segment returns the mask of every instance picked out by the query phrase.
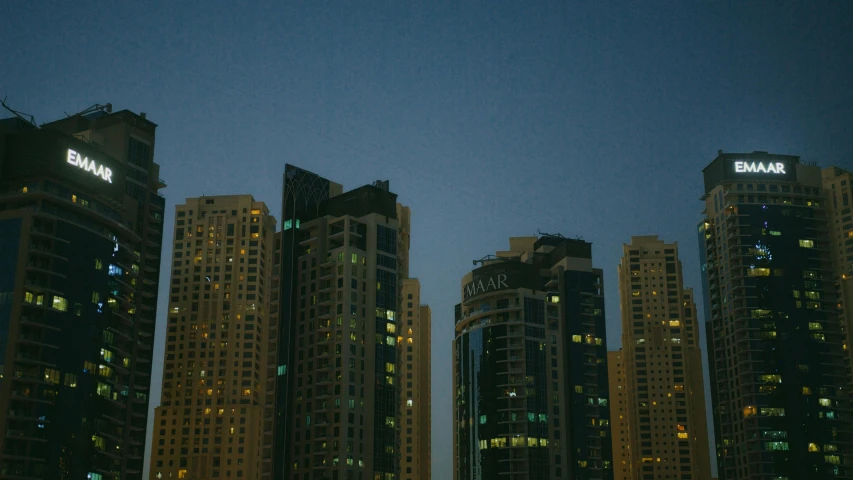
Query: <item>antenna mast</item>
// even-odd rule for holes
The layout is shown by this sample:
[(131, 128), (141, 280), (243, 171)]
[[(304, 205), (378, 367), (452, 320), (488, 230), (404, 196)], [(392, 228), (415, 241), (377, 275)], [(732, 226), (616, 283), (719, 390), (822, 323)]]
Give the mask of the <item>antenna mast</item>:
[[(8, 106), (5, 101), (6, 97), (0, 102), (3, 107), (14, 115), (21, 120), (31, 124), (37, 128), (38, 127), (35, 121), (34, 116), (21, 112), (15, 110)], [(29, 119), (25, 118), (26, 115)]]

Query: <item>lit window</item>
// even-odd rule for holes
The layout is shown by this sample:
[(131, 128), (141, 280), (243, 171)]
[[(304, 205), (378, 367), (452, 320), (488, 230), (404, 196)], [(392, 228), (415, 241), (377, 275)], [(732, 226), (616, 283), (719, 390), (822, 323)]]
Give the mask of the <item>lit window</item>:
[(820, 447), (815, 443), (809, 443), (807, 449), (810, 452), (818, 452), (820, 451)]
[(748, 271), (748, 276), (770, 276), (770, 269), (768, 268), (749, 268)]
[(572, 335), (572, 341), (575, 343), (581, 343), (581, 336), (579, 335)]
[(27, 303), (33, 303), (34, 299), (34, 296), (32, 292), (28, 292), (28, 290), (25, 294), (24, 301)]
[(261, 211), (260, 209), (252, 209), (251, 212), (252, 215), (260, 215)]
[(814, 241), (812, 240), (808, 240), (800, 239), (799, 242), (799, 246), (803, 248), (814, 248)]
[(822, 406), (827, 407), (831, 407), (832, 405), (832, 403), (830, 399), (826, 398), (820, 398), (819, 400), (819, 404)]
[(408, 399), (407, 402), (407, 407), (412, 407), (413, 405), (413, 401), (412, 399)]
[(58, 296), (53, 297), (52, 307), (53, 309), (64, 312), (67, 311), (67, 301), (64, 297)]

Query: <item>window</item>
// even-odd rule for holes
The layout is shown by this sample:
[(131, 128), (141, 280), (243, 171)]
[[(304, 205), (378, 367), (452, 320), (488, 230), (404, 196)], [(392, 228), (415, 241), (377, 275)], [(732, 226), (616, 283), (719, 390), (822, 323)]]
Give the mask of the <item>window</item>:
[(67, 311), (67, 301), (64, 297), (58, 296), (53, 296), (52, 308), (59, 311), (63, 311), (63, 312)]
[(44, 378), (46, 382), (54, 384), (59, 384), (60, 374), (58, 370), (51, 369), (49, 368), (45, 368)]
[(799, 242), (799, 246), (803, 248), (814, 248), (814, 241), (812, 240), (808, 240), (800, 239)]

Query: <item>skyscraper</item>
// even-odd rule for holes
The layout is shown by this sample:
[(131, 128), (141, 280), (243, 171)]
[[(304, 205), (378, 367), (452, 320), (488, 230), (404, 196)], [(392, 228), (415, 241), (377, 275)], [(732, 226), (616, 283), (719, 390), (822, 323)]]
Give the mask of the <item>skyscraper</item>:
[(510, 250), (476, 261), (480, 266), (463, 277), (461, 288), (462, 302), (456, 306), (454, 353), (454, 480), (480, 480), (502, 478), (509, 480), (568, 479), (612, 479), (610, 424), (602, 271), (592, 266), (592, 245), (582, 240), (567, 239), (557, 235), (510, 238)]
[(631, 464), (634, 468), (632, 478), (641, 480), (663, 478), (710, 480), (710, 463), (699, 330), (692, 289), (684, 289), (677, 244), (664, 242), (656, 236), (640, 236), (631, 238), (631, 243), (623, 246), (623, 256), (618, 270), (620, 295), (625, 382), (629, 423)]
[[(273, 467), (274, 478), (394, 479), (400, 476), (400, 350), (397, 337), (404, 337), (399, 286), (408, 273), (409, 209), (396, 203), (396, 197), (385, 180), (344, 193), (341, 187), (310, 172), (288, 165), (285, 170), (284, 187), (280, 320), (277, 330), (277, 366), (275, 444), (273, 455), (284, 458)], [(412, 410), (423, 408), (412, 399)]]
[(622, 350), (608, 352), (608, 375), (610, 399), (610, 411), (614, 480), (635, 480), (634, 470), (631, 457), (631, 448), (632, 442), (629, 416), (630, 412), (630, 404), (633, 400), (627, 390), (625, 374), (625, 356)]
[(704, 220), (699, 224), (700, 260), (702, 265), (705, 312), (719, 478), (727, 480), (737, 478), (764, 479), (851, 478), (851, 410), (841, 328), (838, 319), (825, 204), (819, 167), (800, 163), (799, 157), (756, 152), (745, 154), (720, 154), (704, 170)]
[(838, 298), (838, 313), (845, 331), (845, 348), (848, 355), (848, 367), (853, 366), (853, 214), (851, 214), (851, 200), (853, 184), (853, 172), (836, 167), (823, 168), (822, 177), (824, 194), (826, 198), (825, 202), (828, 213), (829, 246), (833, 254), (833, 278)]
[(165, 186), (153, 157), (156, 125), (144, 117), (125, 110), (114, 113), (110, 105), (95, 107), (39, 128), (17, 117), (0, 122), (0, 307), (0, 478), (140, 479), (143, 465), (158, 290), (164, 199), (157, 191)]
[(176, 208), (170, 292), (160, 407), (156, 407), (149, 475), (152, 480), (164, 478), (237, 478), (260, 479), (262, 472), (262, 436), (267, 398), (266, 391), (268, 352), (271, 328), (270, 310), (275, 223), (265, 204), (248, 195), (190, 198)]
[(398, 342), (401, 346), (400, 372), (399, 376), (402, 393), (400, 397), (401, 465), (399, 479), (404, 480), (431, 480), (431, 312), (429, 306), (420, 304), (420, 282), (416, 279), (403, 279), (402, 284), (402, 302)]

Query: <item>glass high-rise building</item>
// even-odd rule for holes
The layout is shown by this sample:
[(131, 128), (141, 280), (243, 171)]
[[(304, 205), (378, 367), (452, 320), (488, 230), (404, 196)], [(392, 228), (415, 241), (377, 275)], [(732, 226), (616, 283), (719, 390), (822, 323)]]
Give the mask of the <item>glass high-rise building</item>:
[(623, 256), (618, 269), (622, 327), (623, 379), (619, 392), (611, 392), (612, 400), (618, 395), (625, 396), (625, 416), (628, 420), (630, 462), (629, 478), (643, 480), (669, 477), (684, 480), (710, 480), (710, 457), (705, 409), (705, 402), (700, 335), (692, 289), (684, 288), (677, 244), (664, 242), (656, 236), (634, 236), (629, 244), (623, 245)]
[(271, 309), (274, 268), (274, 239), (276, 223), (263, 202), (258, 202), (250, 195), (192, 197), (176, 207), (161, 399), (160, 406), (155, 409), (149, 475), (151, 480), (166, 478), (231, 478), (260, 479), (264, 471), (262, 439), (269, 405), (267, 394), (269, 349), (273, 324)]
[(153, 157), (156, 125), (144, 117), (125, 110), (113, 113), (109, 104), (37, 127), (17, 117), (0, 121), (0, 479), (140, 479), (143, 469), (160, 264), (164, 199), (158, 192), (164, 185)]
[(828, 228), (826, 198), (822, 191), (821, 168), (800, 162), (799, 157), (758, 152), (743, 154), (720, 154), (704, 170), (704, 219), (698, 227), (701, 260), (719, 478), (790, 480), (808, 478), (853, 478), (851, 399), (843, 345), (844, 338), (839, 319)]
[(481, 265), (463, 278), (461, 288), (462, 302), (456, 306), (455, 318), (454, 363), (454, 480), (483, 480), (501, 478), (509, 480), (584, 479), (613, 479), (602, 272), (592, 265), (592, 244), (581, 240), (567, 239), (557, 235), (538, 237), (510, 238), (510, 249), (476, 262)]
[[(276, 368), (273, 477), (297, 480), (320, 478), (367, 480), (400, 478), (400, 456), (407, 454), (407, 444), (401, 442), (401, 402), (405, 388), (400, 377), (403, 349), (400, 341), (408, 336), (400, 295), (402, 282), (408, 275), (409, 208), (399, 205), (386, 180), (345, 192), (340, 185), (288, 164), (285, 169), (282, 222), (280, 319), (276, 329)], [(416, 410), (424, 407), (413, 397), (409, 409)]]

